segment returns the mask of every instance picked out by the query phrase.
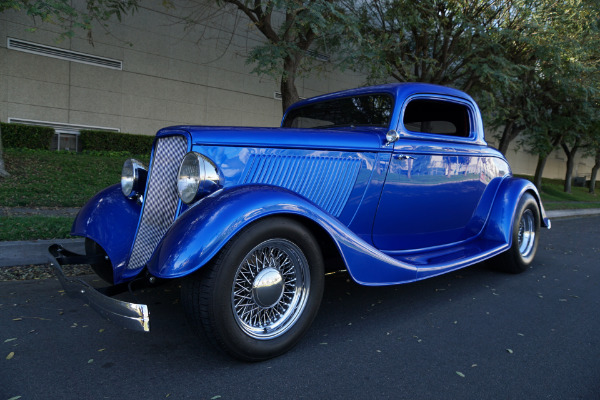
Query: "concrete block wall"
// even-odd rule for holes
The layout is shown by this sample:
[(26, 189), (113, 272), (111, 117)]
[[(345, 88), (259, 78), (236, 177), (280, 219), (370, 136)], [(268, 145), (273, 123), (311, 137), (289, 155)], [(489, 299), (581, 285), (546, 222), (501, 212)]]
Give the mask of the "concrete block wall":
[[(513, 140), (509, 146), (506, 156), (512, 169), (513, 173), (534, 176), (538, 160), (538, 156), (527, 153), (523, 148), (518, 147), (519, 136), (517, 139)], [(565, 179), (567, 157), (562, 149), (558, 149), (551, 153), (546, 162), (543, 175), (545, 178), (558, 179)], [(581, 148), (577, 153), (573, 173), (573, 177), (585, 177), (588, 181), (591, 176), (591, 170), (595, 162), (594, 158), (584, 156), (584, 152)], [(499, 145), (494, 138), (492, 132), (486, 132), (486, 141), (493, 146)]]
[[(10, 11), (0, 14), (0, 120), (6, 121), (11, 118), (111, 128), (130, 133), (151, 135), (164, 126), (180, 124), (270, 126), (278, 126), (282, 117), (281, 101), (274, 98), (274, 92), (279, 91), (279, 83), (272, 78), (255, 76), (245, 61), (249, 50), (263, 39), (239, 12), (219, 11), (199, 3), (207, 17), (205, 24), (187, 30), (178, 9), (165, 9), (160, 0), (145, 2), (133, 16), (125, 16), (121, 23), (111, 22), (106, 35), (102, 27), (95, 28), (92, 46), (85, 37), (75, 37), (57, 42), (58, 27), (46, 24), (39, 25), (34, 33), (29, 30), (35, 25), (27, 15)], [(6, 48), (8, 37), (122, 61), (124, 70), (117, 70), (26, 53)], [(297, 84), (300, 96), (308, 97), (333, 91), (360, 86), (364, 80), (361, 75), (336, 73), (316, 78), (299, 78)]]

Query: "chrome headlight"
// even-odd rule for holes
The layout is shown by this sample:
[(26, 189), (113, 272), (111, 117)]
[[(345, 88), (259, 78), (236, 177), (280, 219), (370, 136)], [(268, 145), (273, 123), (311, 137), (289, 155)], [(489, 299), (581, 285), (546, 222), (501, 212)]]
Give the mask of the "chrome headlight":
[(121, 177), (121, 186), (123, 194), (127, 197), (131, 198), (143, 194), (145, 187), (147, 176), (147, 171), (144, 165), (136, 159), (129, 159), (124, 162)]
[(211, 193), (219, 188), (220, 184), (220, 179), (216, 165), (210, 159), (203, 155), (195, 152), (189, 152), (184, 158), (179, 168), (177, 184), (178, 193), (181, 199), (184, 203), (189, 204), (203, 196)]

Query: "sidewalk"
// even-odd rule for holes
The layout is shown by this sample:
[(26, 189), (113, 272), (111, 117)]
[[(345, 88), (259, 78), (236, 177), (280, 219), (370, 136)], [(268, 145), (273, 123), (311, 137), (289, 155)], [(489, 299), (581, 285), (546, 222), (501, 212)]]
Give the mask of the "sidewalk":
[[(24, 265), (41, 264), (47, 263), (47, 249), (50, 244), (57, 243), (63, 245), (67, 249), (80, 254), (85, 254), (84, 243), (84, 239), (78, 238), (76, 239), (40, 240), (28, 241), (0, 242), (0, 267), (4, 267)], [(600, 215), (600, 209), (580, 209), (576, 210), (562, 210), (546, 211), (547, 215), (551, 220), (556, 219), (572, 217), (595, 216)]]

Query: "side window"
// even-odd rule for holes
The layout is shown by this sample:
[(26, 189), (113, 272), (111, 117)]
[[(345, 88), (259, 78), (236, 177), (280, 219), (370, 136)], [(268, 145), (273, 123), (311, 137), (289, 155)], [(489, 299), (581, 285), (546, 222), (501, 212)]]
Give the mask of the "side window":
[(471, 131), (469, 114), (469, 110), (467, 106), (461, 104), (448, 101), (424, 99), (416, 99), (409, 102), (404, 112), (403, 124), (409, 131), (461, 137), (469, 137)]

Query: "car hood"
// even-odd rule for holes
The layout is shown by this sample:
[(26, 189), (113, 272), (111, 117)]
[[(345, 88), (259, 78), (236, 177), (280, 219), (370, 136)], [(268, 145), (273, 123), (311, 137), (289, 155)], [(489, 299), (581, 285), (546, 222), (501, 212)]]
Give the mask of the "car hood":
[(378, 150), (385, 146), (385, 128), (307, 129), (248, 127), (181, 126), (175, 126), (161, 129), (156, 136), (167, 136), (183, 132), (187, 132), (190, 136), (194, 145), (218, 145), (248, 147), (268, 147), (291, 148), (318, 149), (334, 148), (340, 150), (346, 149), (359, 150)]

